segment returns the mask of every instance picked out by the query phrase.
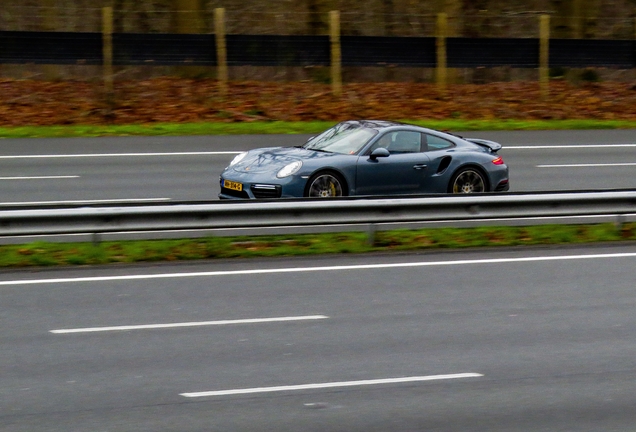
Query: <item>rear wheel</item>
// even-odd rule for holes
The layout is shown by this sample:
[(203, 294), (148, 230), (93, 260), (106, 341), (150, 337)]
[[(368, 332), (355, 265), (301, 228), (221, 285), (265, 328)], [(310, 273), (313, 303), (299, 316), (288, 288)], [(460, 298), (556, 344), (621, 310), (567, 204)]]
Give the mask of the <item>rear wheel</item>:
[(323, 198), (328, 197), (345, 196), (346, 194), (345, 184), (341, 177), (337, 174), (332, 172), (322, 172), (316, 174), (310, 178), (306, 191), (306, 196), (311, 197), (321, 197)]
[(484, 175), (476, 168), (464, 168), (456, 173), (453, 177), (450, 184), (449, 191), (451, 193), (477, 193), (486, 191), (486, 180)]

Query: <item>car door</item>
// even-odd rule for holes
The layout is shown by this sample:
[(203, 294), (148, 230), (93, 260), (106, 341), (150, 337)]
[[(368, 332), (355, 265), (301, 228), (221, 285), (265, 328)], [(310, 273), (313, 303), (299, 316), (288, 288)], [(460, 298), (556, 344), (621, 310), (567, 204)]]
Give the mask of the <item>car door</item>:
[[(379, 138), (367, 152), (358, 158), (356, 173), (356, 194), (361, 195), (407, 194), (420, 193), (426, 181), (428, 157), (422, 150), (422, 134), (418, 132), (405, 130), (387, 132)], [(374, 158), (370, 157), (370, 152), (381, 147), (386, 148), (389, 152), (388, 156)]]
[(427, 178), (422, 187), (422, 193), (443, 193), (447, 191), (451, 173), (447, 170), (454, 154), (456, 145), (452, 142), (439, 136), (431, 134), (422, 134), (422, 151), (426, 152), (429, 159), (427, 170)]

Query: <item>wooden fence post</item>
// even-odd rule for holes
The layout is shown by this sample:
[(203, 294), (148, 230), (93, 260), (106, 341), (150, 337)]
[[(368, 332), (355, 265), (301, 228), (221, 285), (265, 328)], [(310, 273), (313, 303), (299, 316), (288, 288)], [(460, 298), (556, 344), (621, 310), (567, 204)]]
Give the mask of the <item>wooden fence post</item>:
[[(42, 0), (42, 11), (43, 19), (42, 26), (44, 31), (49, 31), (53, 32), (58, 30), (58, 9), (55, 0)], [(47, 64), (42, 66), (45, 78), (50, 80), (59, 78), (62, 74), (59, 65)]]
[(540, 15), (540, 35), (539, 58), (539, 80), (541, 97), (545, 99), (549, 96), (549, 50), (550, 28), (550, 19), (549, 15)]
[(448, 74), (447, 67), (447, 43), (446, 45), (448, 17), (446, 13), (440, 13), (437, 15), (436, 56), (436, 80), (438, 88), (442, 96), (446, 95), (447, 78)]
[(106, 109), (105, 114), (107, 118), (113, 117), (114, 99), (113, 68), (113, 44), (112, 40), (113, 26), (113, 11), (112, 7), (104, 7), (102, 10), (102, 44), (103, 66), (103, 75)]
[(583, 27), (584, 15), (582, 8), (581, 0), (572, 0), (572, 15), (571, 19), (572, 37), (576, 39), (579, 39), (583, 38)]
[(227, 96), (228, 92), (228, 77), (227, 54), (225, 27), (225, 8), (215, 8), (215, 39), (217, 63), (217, 77), (220, 92), (223, 97)]
[(341, 59), (340, 27), (340, 11), (330, 11), (329, 15), (330, 17), (330, 36), (331, 58), (331, 77), (332, 91), (335, 96), (340, 96), (342, 92), (342, 82)]

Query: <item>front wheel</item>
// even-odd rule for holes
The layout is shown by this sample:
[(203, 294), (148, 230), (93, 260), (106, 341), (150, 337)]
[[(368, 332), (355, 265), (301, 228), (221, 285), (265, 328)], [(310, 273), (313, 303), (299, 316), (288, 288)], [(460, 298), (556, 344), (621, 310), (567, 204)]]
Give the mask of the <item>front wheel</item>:
[(466, 168), (457, 172), (453, 177), (450, 184), (449, 191), (451, 193), (477, 193), (486, 191), (486, 180), (483, 174), (478, 170), (474, 168)]
[(310, 178), (306, 192), (306, 196), (311, 197), (333, 197), (346, 195), (346, 191), (344, 185), (344, 181), (335, 173), (324, 172), (322, 173), (318, 173)]

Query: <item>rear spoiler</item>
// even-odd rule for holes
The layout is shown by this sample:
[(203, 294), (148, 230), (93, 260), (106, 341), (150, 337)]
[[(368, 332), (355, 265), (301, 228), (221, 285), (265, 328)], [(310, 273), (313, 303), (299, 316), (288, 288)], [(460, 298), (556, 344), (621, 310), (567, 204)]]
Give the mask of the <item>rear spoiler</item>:
[(488, 149), (492, 152), (495, 153), (501, 149), (502, 145), (496, 142), (488, 140), (473, 138), (464, 138), (464, 140), (465, 140), (483, 147)]

